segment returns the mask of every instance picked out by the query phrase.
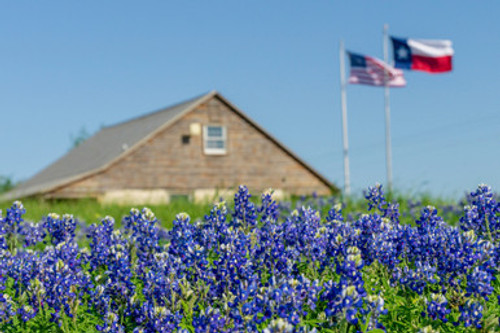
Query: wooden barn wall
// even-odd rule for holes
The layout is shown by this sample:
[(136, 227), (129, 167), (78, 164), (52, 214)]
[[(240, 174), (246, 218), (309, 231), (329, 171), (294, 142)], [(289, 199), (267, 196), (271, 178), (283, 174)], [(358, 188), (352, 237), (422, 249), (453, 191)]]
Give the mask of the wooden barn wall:
[[(150, 139), (147, 143), (113, 164), (110, 168), (100, 173), (73, 183), (48, 194), (52, 197), (75, 197), (96, 196), (108, 190), (133, 189), (165, 189), (173, 193), (188, 194), (196, 189), (223, 188), (235, 188), (241, 184), (246, 184), (255, 194), (270, 187), (293, 194), (330, 193), (330, 189), (313, 174), (247, 122), (235, 113), (225, 104), (217, 98), (213, 98)], [(185, 145), (181, 140), (182, 135), (189, 135), (191, 123), (223, 125), (227, 127), (227, 154), (221, 156), (205, 155), (203, 151), (203, 135), (191, 136), (189, 144)]]

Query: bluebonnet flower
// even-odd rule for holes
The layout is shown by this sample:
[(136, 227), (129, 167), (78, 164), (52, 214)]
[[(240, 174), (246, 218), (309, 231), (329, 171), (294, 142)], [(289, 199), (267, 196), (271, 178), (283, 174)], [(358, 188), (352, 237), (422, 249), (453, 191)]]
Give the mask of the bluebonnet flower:
[(384, 186), (377, 184), (374, 186), (369, 188), (367, 192), (365, 192), (365, 197), (368, 201), (368, 210), (370, 211), (375, 208), (381, 212), (383, 217), (387, 218), (394, 223), (399, 223), (399, 205), (396, 203), (394, 204), (386, 201), (382, 187)]
[(328, 212), (327, 216), (326, 217), (326, 221), (330, 223), (333, 222), (337, 223), (339, 222), (343, 222), (344, 220), (342, 213), (342, 205), (339, 203), (332, 206), (332, 207)]
[(91, 286), (90, 276), (82, 270), (79, 256), (80, 252), (77, 245), (74, 243), (61, 242), (55, 247), (49, 250), (43, 260), (42, 264), (45, 268), (39, 278), (43, 285), (45, 292), (44, 302), (55, 311), (52, 315), (52, 321), (58, 321), (60, 311), (64, 311), (67, 316), (72, 317), (76, 314), (80, 300), (79, 299), (82, 293), (88, 293)]
[(325, 285), (325, 292), (321, 295), (321, 299), (328, 302), (325, 312), (327, 317), (334, 316), (338, 318), (344, 318), (350, 323), (355, 325), (358, 321), (358, 313), (363, 313), (363, 297), (367, 296), (361, 271), (363, 265), (363, 261), (361, 257), (360, 250), (356, 247), (348, 247), (345, 259), (342, 264), (337, 268), (340, 275), (340, 280), (338, 283), (330, 281)]
[[(130, 301), (135, 294), (135, 286), (132, 280), (133, 274), (128, 241), (123, 236), (121, 230), (114, 230), (114, 218), (107, 216), (101, 222), (100, 226), (92, 225), (89, 231), (90, 245), (91, 251), (88, 257), (88, 261), (91, 267), (97, 275), (95, 281), (97, 285), (94, 291), (91, 292), (91, 302), (97, 311), (104, 315), (107, 313), (112, 313), (111, 318), (115, 315), (122, 316), (131, 314), (135, 305)], [(107, 327), (111, 327), (114, 325), (110, 322)]]
[[(334, 298), (330, 300), (325, 311), (326, 316), (335, 316), (339, 318), (345, 318), (349, 323), (353, 324), (357, 324), (358, 320), (357, 316), (359, 311), (363, 305), (363, 300), (357, 291), (355, 286), (347, 286), (342, 288), (341, 285), (334, 285), (332, 289), (330, 289), (330, 293), (328, 297), (334, 296)], [(331, 294), (333, 290), (333, 295)]]
[(206, 332), (211, 333), (216, 333), (224, 331), (224, 327), (226, 326), (227, 321), (225, 317), (221, 315), (220, 311), (211, 307), (206, 308), (208, 309), (201, 310), (199, 314), (193, 318), (193, 326), (196, 333), (202, 333)]
[(431, 229), (441, 226), (443, 226), (444, 222), (442, 218), (437, 215), (437, 209), (432, 206), (426, 206), (421, 210), (421, 214), (419, 218), (415, 222), (417, 225), (418, 229), (421, 234), (428, 232)]
[(102, 325), (97, 324), (96, 329), (101, 332), (123, 333), (125, 332), (124, 328), (119, 322), (119, 316), (112, 312), (108, 312), (104, 317), (104, 324)]
[(383, 298), (379, 295), (367, 295), (366, 301), (368, 309), (367, 309), (370, 314), (369, 320), (367, 324), (367, 330), (370, 331), (376, 329), (381, 329), (385, 331), (385, 326), (379, 322), (381, 315), (386, 315), (389, 311), (383, 307), (385, 303)]
[(144, 268), (153, 264), (154, 256), (159, 250), (159, 231), (157, 225), (156, 225), (158, 221), (154, 213), (148, 208), (144, 208), (140, 213), (138, 209), (132, 209), (129, 216), (125, 217), (123, 220), (124, 227), (127, 233), (131, 233), (129, 238), (132, 245), (135, 246), (139, 260), (139, 271), (142, 271)]
[(445, 317), (452, 311), (448, 307), (448, 300), (441, 294), (436, 294), (432, 293), (431, 296), (431, 300), (429, 301), (426, 300), (427, 304), (427, 314), (430, 318), (434, 320), (439, 319), (444, 322), (446, 322), (449, 320)]
[(12, 257), (12, 253), (9, 251), (6, 239), (3, 235), (0, 235), (0, 291), (2, 291), (6, 289), (6, 282), (9, 276), (10, 266), (11, 268), (11, 263), (10, 261)]
[(195, 244), (195, 240), (194, 238), (197, 232), (197, 227), (190, 223), (190, 218), (188, 214), (184, 213), (179, 213), (173, 223), (173, 227), (170, 232), (171, 243), (168, 249), (169, 254), (180, 258), (182, 265), (188, 268), (194, 265), (197, 257), (193, 250)]
[[(461, 228), (447, 226), (432, 205), (424, 207), (415, 221), (416, 226), (399, 224), (399, 206), (386, 201), (381, 186), (372, 187), (367, 195), (371, 213), (350, 218), (342, 216), (342, 205), (318, 197), (306, 198), (285, 218), (279, 218), (280, 209), (269, 192), (263, 193), (260, 206), (252, 204), (248, 188), (241, 186), (235, 196), (234, 212), (223, 202), (215, 204), (205, 219), (192, 221), (186, 213), (178, 214), (170, 231), (161, 230), (154, 214), (148, 209), (133, 209), (123, 220), (124, 229), (116, 230), (113, 218), (106, 217), (97, 225), (79, 228), (90, 240), (89, 250), (78, 246), (75, 228), (79, 224), (72, 216), (51, 214), (38, 225), (22, 222), (20, 205), (11, 211), (8, 224), (2, 219), (2, 227), (10, 232), (0, 234), (0, 288), (9, 289), (0, 294), (0, 320), (7, 321), (15, 315), (21, 320), (29, 320), (42, 310), (48, 310), (54, 322), (60, 323), (62, 316), (75, 317), (82, 305), (102, 318), (96, 328), (101, 331), (118, 332), (130, 329), (136, 332), (185, 332), (180, 326), (191, 325), (196, 332), (284, 332), (307, 332), (311, 318), (322, 328), (336, 329), (342, 321), (355, 326), (364, 321), (368, 329), (384, 329), (386, 311), (382, 295), (368, 295), (365, 272), (385, 271), (393, 287), (414, 291), (427, 300), (425, 313), (430, 319), (446, 321), (460, 304), (460, 322), (467, 326), (481, 326), (482, 310), (481, 303), (493, 294), (492, 284), (499, 267), (500, 246), (496, 240), (496, 201), (484, 187), (471, 195), (471, 209)], [(36, 245), (42, 250), (22, 249), (10, 252), (8, 240), (24, 239), (28, 246)], [(480, 227), (483, 220), (491, 221), (492, 242), (486, 229)], [(324, 221), (317, 209), (331, 207)], [(46, 232), (52, 243), (44, 248), (41, 242)], [(384, 292), (380, 285), (369, 283), (373, 288), (370, 293)], [(17, 301), (15, 305), (8, 293)]]
[(8, 294), (0, 294), (0, 323), (3, 323), (10, 322), (15, 315), (16, 313), (14, 305), (16, 305), (15, 304), (12, 299)]
[[(398, 224), (395, 225), (389, 222), (385, 218), (377, 226), (378, 232), (372, 235), (372, 239), (367, 242), (366, 238), (363, 242), (364, 247), (368, 247), (366, 253), (370, 255), (366, 257), (368, 262), (375, 259), (382, 264), (392, 270), (401, 260), (402, 251), (400, 241), (402, 237), (402, 227)], [(362, 234), (365, 237), (368, 235)]]
[(13, 253), (17, 252), (17, 247), (18, 237), (17, 233), (20, 225), (23, 220), (22, 216), (26, 213), (23, 204), (19, 201), (15, 201), (11, 207), (12, 208), (7, 209), (7, 213), (5, 217), (2, 218), (2, 212), (0, 209), (0, 240), (1, 246), (6, 245), (6, 251), (7, 249)]
[(42, 242), (45, 238), (46, 234), (44, 227), (42, 223), (35, 223), (29, 222), (24, 224), (20, 226), (19, 231), (20, 235), (24, 236), (24, 247), (32, 246)]
[(470, 299), (462, 306), (460, 306), (460, 312), (461, 312), (460, 316), (459, 321), (453, 324), (457, 325), (462, 321), (465, 327), (474, 326), (477, 328), (482, 328), (481, 322), (483, 314), (482, 315), (483, 310), (483, 306), (478, 302)]
[(232, 215), (234, 217), (230, 223), (231, 226), (237, 227), (242, 227), (246, 229), (253, 227), (257, 224), (257, 214), (255, 206), (250, 200), (251, 196), (246, 186), (240, 185), (238, 191), (234, 197), (234, 211)]
[(24, 221), (22, 217), (26, 211), (21, 201), (15, 201), (11, 207), (11, 208), (7, 209), (5, 218), (1, 218), (1, 210), (0, 213), (0, 234), (3, 235), (8, 234), (12, 234), (16, 232), (17, 228), (22, 221)]
[(372, 186), (368, 188), (368, 189), (364, 194), (365, 198), (368, 202), (368, 210), (372, 210), (372, 209), (376, 208), (382, 212), (385, 208), (387, 204), (382, 188), (382, 185), (377, 183), (375, 186)]
[(483, 270), (479, 267), (475, 267), (471, 274), (467, 275), (467, 286), (466, 288), (467, 292), (466, 296), (470, 296), (472, 295), (478, 297), (482, 297), (486, 300), (489, 300), (488, 296), (492, 293), (494, 288), (491, 284), (493, 277), (489, 272)]
[(141, 327), (145, 333), (153, 333), (157, 332), (162, 333), (166, 333), (176, 331), (179, 327), (180, 321), (181, 323), (182, 315), (178, 312), (173, 314), (170, 310), (163, 306), (156, 306), (147, 301), (142, 304), (142, 313), (145, 313), (146, 319)]
[(53, 245), (56, 245), (62, 242), (68, 242), (73, 240), (75, 236), (75, 232), (77, 223), (76, 219), (74, 219), (73, 215), (68, 214), (64, 214), (62, 217), (55, 213), (50, 213), (43, 219), (42, 224), (50, 238)]
[(465, 231), (474, 230), (477, 235), (492, 242), (496, 241), (500, 239), (500, 204), (495, 199), (494, 194), (489, 186), (482, 184), (480, 184), (475, 192), (470, 193), (470, 205), (465, 206), (464, 211), (464, 216), (460, 218), (460, 227)]
[(436, 283), (437, 281), (435, 275), (437, 271), (435, 267), (431, 266), (427, 263), (423, 263), (419, 261), (415, 264), (415, 269), (411, 269), (406, 266), (403, 269), (397, 268), (393, 274), (393, 278), (395, 278), (400, 284), (405, 286), (417, 293), (417, 294), (422, 295), (425, 287), (429, 284)]
[(260, 214), (260, 218), (261, 222), (269, 222), (267, 221), (275, 222), (278, 220), (279, 214), (279, 208), (276, 202), (273, 197), (274, 190), (269, 189), (263, 193), (261, 197), (261, 205), (257, 208), (257, 212)]
[(111, 238), (114, 230), (114, 220), (111, 216), (107, 216), (101, 220), (101, 224), (102, 225), (98, 226), (94, 224), (89, 228), (89, 232), (87, 236), (91, 240), (90, 243), (91, 254), (89, 260), (93, 271), (99, 267), (107, 264), (107, 260), (110, 253), (110, 248), (112, 244)]
[(28, 305), (26, 305), (19, 307), (18, 312), (18, 313), (23, 321), (26, 322), (32, 319), (36, 316), (37, 312), (36, 311), (32, 306)]

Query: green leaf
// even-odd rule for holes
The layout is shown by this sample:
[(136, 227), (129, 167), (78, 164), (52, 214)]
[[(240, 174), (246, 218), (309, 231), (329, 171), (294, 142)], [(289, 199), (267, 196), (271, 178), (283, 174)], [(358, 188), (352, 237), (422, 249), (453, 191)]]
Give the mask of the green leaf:
[(361, 331), (364, 333), (367, 332), (368, 326), (368, 324), (370, 320), (370, 318), (372, 314), (372, 312), (371, 312), (367, 315), (365, 323), (362, 323), (360, 320), (359, 326), (361, 327)]

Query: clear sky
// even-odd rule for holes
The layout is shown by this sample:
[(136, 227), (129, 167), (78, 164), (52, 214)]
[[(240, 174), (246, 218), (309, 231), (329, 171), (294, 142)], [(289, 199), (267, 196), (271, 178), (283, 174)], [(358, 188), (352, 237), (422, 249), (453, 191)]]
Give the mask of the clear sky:
[[(213, 1), (201, 0), (179, 1), (0, 1), (0, 108), (2, 123), (0, 138), (1, 157), (0, 175), (11, 176), (17, 181), (29, 178), (67, 152), (71, 146), (71, 137), (77, 136), (82, 128), (93, 134), (104, 125), (110, 125), (216, 89), (296, 153), (339, 186), (343, 184), (338, 41), (343, 40), (348, 50), (383, 58), (383, 24), (389, 24), (389, 34), (403, 38), (452, 39), (455, 51), (453, 72), (435, 75), (418, 72), (405, 72), (407, 88), (391, 89), (391, 113), (394, 185), (397, 190), (413, 193), (429, 192), (435, 195), (458, 196), (483, 182), (500, 191), (500, 30), (498, 1), (302, 1)], [(385, 183), (384, 93), (382, 88), (352, 85), (347, 90), (352, 192), (359, 195), (364, 188), (377, 182)]]

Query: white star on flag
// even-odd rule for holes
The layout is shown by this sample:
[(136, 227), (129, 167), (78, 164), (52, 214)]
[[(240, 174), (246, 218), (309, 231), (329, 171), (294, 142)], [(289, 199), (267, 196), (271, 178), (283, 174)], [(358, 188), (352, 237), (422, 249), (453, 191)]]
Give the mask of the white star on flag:
[(406, 59), (408, 57), (408, 53), (406, 49), (407, 48), (401, 47), (397, 50), (398, 54), (398, 57), (401, 59)]

